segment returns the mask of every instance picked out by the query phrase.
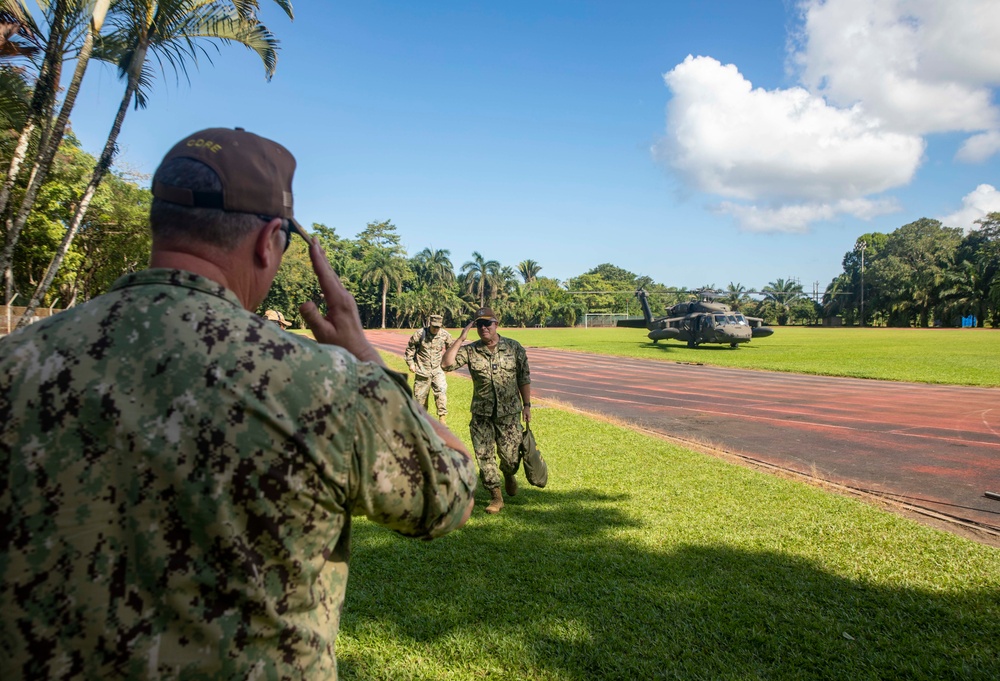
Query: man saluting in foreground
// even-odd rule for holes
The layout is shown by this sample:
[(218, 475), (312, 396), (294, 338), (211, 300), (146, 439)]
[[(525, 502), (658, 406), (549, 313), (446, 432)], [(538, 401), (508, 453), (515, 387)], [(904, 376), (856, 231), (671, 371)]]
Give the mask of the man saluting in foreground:
[[(122, 277), (107, 294), (19, 331), (0, 342), (0, 529), (6, 541), (0, 559), (0, 678), (336, 678), (334, 646), (347, 584), (352, 514), (359, 513), (405, 536), (431, 539), (463, 526), (471, 511), (476, 472), (461, 443), (446, 427), (428, 418), (408, 394), (405, 376), (388, 370), (363, 334), (354, 299), (341, 284), (317, 242), (308, 238), (293, 217), (291, 188), (295, 161), (283, 146), (238, 128), (201, 130), (172, 147), (155, 173), (150, 221), (153, 237), (151, 269)], [(306, 238), (328, 310), (325, 316), (309, 301), (299, 311), (319, 342), (297, 338), (252, 313), (265, 297), (294, 232)]]

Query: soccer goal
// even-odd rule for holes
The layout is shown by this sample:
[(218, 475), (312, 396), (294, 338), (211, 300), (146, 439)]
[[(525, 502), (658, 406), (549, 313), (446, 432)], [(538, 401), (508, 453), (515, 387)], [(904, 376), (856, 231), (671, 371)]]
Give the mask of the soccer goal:
[(586, 313), (584, 316), (584, 324), (585, 328), (592, 328), (615, 327), (617, 321), (623, 319), (627, 319), (629, 315), (620, 313)]

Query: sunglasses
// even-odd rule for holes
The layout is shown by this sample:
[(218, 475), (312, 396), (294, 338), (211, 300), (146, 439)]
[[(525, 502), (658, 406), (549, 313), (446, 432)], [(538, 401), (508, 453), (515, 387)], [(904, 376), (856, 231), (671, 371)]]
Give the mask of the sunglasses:
[[(287, 252), (290, 245), (293, 231), (290, 220), (281, 218), (282, 231), (285, 232), (286, 240), (283, 253)], [(275, 218), (271, 216), (257, 215), (259, 219), (269, 222)]]
[(495, 324), (495, 321), (489, 320), (477, 320), (475, 324), (477, 328), (487, 328)]

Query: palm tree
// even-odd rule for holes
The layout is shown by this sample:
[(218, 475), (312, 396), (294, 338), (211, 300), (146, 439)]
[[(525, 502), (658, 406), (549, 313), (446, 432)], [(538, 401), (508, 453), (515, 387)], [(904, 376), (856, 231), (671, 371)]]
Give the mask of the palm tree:
[(769, 301), (775, 306), (779, 325), (785, 325), (788, 319), (791, 303), (802, 295), (803, 290), (801, 285), (790, 279), (787, 280), (780, 278), (773, 282), (769, 282), (763, 289), (765, 300)]
[[(103, 41), (102, 59), (116, 59), (120, 76), (126, 79), (127, 85), (105, 146), (59, 247), (27, 306), (21, 324), (25, 324), (51, 284), (83, 220), (98, 186), (111, 166), (117, 150), (117, 141), (125, 116), (134, 96), (138, 107), (145, 107), (147, 102), (146, 90), (151, 86), (152, 77), (146, 64), (150, 51), (186, 74), (185, 57), (197, 58), (197, 38), (206, 38), (242, 44), (258, 54), (264, 63), (266, 78), (270, 79), (276, 67), (277, 55), (277, 39), (257, 18), (258, 0), (127, 0), (118, 3), (111, 19), (114, 30)], [(290, 0), (274, 1), (292, 18)]]
[(850, 276), (846, 273), (842, 273), (832, 280), (830, 285), (825, 290), (822, 300), (824, 315), (830, 317), (842, 314), (849, 301), (846, 299), (849, 294), (851, 286)]
[(511, 266), (499, 266), (492, 271), (489, 283), (490, 284), (489, 297), (491, 304), (496, 301), (505, 301), (513, 291), (517, 289), (517, 273)]
[[(19, 138), (13, 150), (7, 178), (0, 192), (0, 214), (5, 213), (10, 194), (28, 150), (28, 146), (36, 127), (36, 122), (47, 120), (54, 105), (62, 62), (61, 38), (64, 12), (50, 18), (50, 38), (43, 37), (32, 16), (24, 6), (22, 0), (2, 0), (2, 17), (4, 29), (3, 56), (5, 60), (13, 60), (20, 57), (34, 57), (40, 47), (44, 46), (46, 54), (36, 79), (30, 102), (24, 112), (24, 120), (18, 124), (12, 119), (14, 110), (20, 118), (21, 107), (13, 91), (28, 86), (19, 73), (10, 82), (11, 95), (4, 97), (6, 128), (20, 130)], [(30, 42), (31, 46), (23, 46), (22, 39)], [(59, 10), (59, 2), (54, 8)]]
[(969, 314), (976, 316), (977, 326), (984, 324), (984, 314), (986, 301), (981, 298), (980, 292), (983, 288), (983, 271), (974, 264), (964, 260), (954, 268), (944, 273), (944, 282), (940, 294), (939, 310), (935, 312), (935, 317), (945, 323), (953, 322), (955, 315), (963, 317)]
[(419, 280), (425, 284), (431, 289), (436, 290), (448, 287), (455, 283), (454, 267), (450, 259), (450, 251), (446, 249), (435, 249), (425, 248), (414, 257), (414, 268)]
[(529, 283), (535, 280), (542, 267), (535, 260), (527, 259), (518, 264), (518, 271), (522, 277), (525, 284)]
[[(0, 258), (0, 267), (6, 280), (8, 298), (12, 285), (12, 266), (14, 249), (39, 191), (48, 174), (63, 137), (91, 55), (95, 36), (101, 28), (111, 0), (96, 0), (93, 4), (82, 0), (58, 0), (50, 6), (50, 28), (45, 55), (32, 103), (32, 117), (21, 133), (17, 148), (26, 150), (28, 141), (36, 124), (44, 123), (35, 159), (30, 172), (28, 186), (16, 215), (8, 228), (4, 248)], [(51, 124), (51, 112), (54, 107), (65, 47), (76, 27), (85, 24), (84, 37), (76, 58), (77, 64), (55, 123)], [(11, 189), (18, 174), (22, 157), (14, 154), (4, 188), (0, 193), (0, 214), (6, 211)], [(22, 326), (29, 317), (30, 311), (21, 320)]]
[(409, 271), (406, 261), (398, 255), (394, 249), (377, 248), (369, 251), (361, 278), (362, 282), (377, 284), (381, 290), (381, 328), (386, 329), (387, 292), (390, 285), (394, 285), (399, 294), (402, 289), (402, 284)]
[(749, 302), (750, 298), (746, 291), (746, 289), (742, 284), (730, 282), (726, 290), (726, 294), (721, 301), (726, 304), (734, 311), (740, 311), (742, 306)]
[(460, 269), (465, 275), (466, 292), (478, 296), (480, 308), (485, 305), (486, 292), (490, 285), (490, 280), (500, 268), (499, 262), (494, 260), (487, 261), (477, 250), (472, 253), (472, 259), (463, 264)]
[(20, 0), (0, 0), (0, 130), (22, 130), (27, 122), (30, 111), (31, 88), (26, 80), (24, 68), (14, 64), (20, 60), (31, 60), (41, 49), (40, 33), (35, 25), (32, 17), (23, 7)]

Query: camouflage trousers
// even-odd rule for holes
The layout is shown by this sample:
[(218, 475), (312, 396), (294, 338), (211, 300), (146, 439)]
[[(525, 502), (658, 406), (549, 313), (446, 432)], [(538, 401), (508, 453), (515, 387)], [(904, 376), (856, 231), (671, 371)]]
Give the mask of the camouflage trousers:
[[(480, 479), (484, 487), (490, 490), (499, 488), (502, 481), (501, 472), (510, 475), (516, 473), (520, 464), (520, 455), (519, 448), (522, 438), (521, 413), (517, 413), (503, 417), (490, 417), (473, 415), (470, 425), (471, 437), (475, 453), (479, 466)], [(497, 464), (497, 454), (499, 454), (499, 471)]]
[(432, 387), (438, 418), (447, 415), (447, 384), (445, 372), (440, 369), (428, 376), (415, 376), (413, 391), (415, 400), (429, 410), (429, 393)]

